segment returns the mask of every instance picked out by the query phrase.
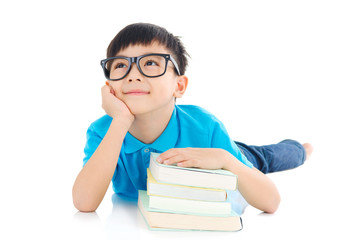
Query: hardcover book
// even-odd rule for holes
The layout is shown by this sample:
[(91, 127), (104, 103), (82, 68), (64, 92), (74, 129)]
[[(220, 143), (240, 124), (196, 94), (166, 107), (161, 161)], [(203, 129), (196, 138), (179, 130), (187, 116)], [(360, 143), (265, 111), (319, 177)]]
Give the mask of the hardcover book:
[(237, 175), (236, 175), (229, 171), (220, 169), (216, 170), (210, 170), (195, 168), (186, 168), (180, 167), (173, 165), (169, 165), (161, 164), (155, 159), (160, 155), (157, 153), (151, 153), (150, 162), (149, 168), (155, 180), (162, 183), (166, 183), (197, 187), (218, 189), (233, 190), (237, 189)]
[(238, 231), (242, 229), (242, 225), (241, 218), (236, 213), (232, 211), (228, 216), (216, 216), (194, 215), (185, 214), (173, 213), (157, 210), (157, 211), (150, 209), (149, 204), (149, 197), (146, 191), (139, 190), (138, 206), (144, 218), (150, 229), (157, 230), (196, 230), (219, 231)]
[(149, 169), (147, 169), (147, 191), (148, 195), (166, 197), (186, 199), (194, 200), (207, 201), (211, 201), (220, 202), (225, 201), (227, 197), (227, 193), (225, 190), (219, 189), (205, 188), (195, 187), (165, 183), (158, 182), (152, 175)]
[(173, 213), (187, 214), (191, 214), (213, 216), (227, 216), (231, 214), (231, 206), (230, 202), (217, 202), (205, 201), (182, 199), (172, 198), (156, 196), (149, 196), (149, 208), (152, 210), (158, 211), (160, 210)]

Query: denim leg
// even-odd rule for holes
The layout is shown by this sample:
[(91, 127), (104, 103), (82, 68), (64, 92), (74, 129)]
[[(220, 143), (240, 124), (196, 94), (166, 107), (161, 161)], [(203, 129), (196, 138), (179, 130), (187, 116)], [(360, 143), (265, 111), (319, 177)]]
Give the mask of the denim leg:
[(258, 169), (264, 173), (269, 173), (281, 171), (290, 169), (295, 168), (303, 164), (305, 160), (306, 156), (305, 149), (299, 142), (292, 140), (287, 139), (276, 144), (261, 146), (249, 146), (243, 143), (234, 141), (241, 151), (254, 166), (254, 167)]

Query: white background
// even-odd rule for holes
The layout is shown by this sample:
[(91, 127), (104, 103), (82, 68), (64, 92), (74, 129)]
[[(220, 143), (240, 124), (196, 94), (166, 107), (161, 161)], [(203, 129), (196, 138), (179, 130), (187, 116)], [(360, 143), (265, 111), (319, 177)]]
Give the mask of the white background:
[(295, 170), (269, 175), (279, 188), (282, 198), (278, 213), (266, 216), (250, 206), (243, 216), (244, 230), (237, 233), (216, 233), (216, 238), (273, 239), (303, 239), (307, 237), (344, 237), (348, 239), (360, 239), (361, 195), (361, 128), (362, 32), (362, 9), (359, 1), (164, 1), (145, 1), (1, 1), (0, 6), (0, 50), (1, 158), (0, 177), (1, 191), (0, 206), (2, 223), (0, 234), (8, 239), (33, 238), (55, 239), (148, 238), (167, 239), (181, 237), (211, 238), (209, 233), (155, 233), (141, 228), (135, 236), (134, 227), (124, 233), (120, 229), (128, 228), (133, 214), (138, 214), (135, 208), (131, 214), (112, 214), (112, 189), (108, 192), (96, 214), (78, 214), (72, 203), (71, 189), (76, 176), (81, 168), (86, 131), (90, 123), (102, 115), (100, 89), (105, 81), (99, 62), (106, 54), (106, 48), (113, 37), (126, 25), (136, 22), (149, 22), (162, 26), (182, 39), (191, 58), (186, 74), (189, 78), (188, 92), (178, 103), (200, 105), (213, 113), (223, 121), (233, 139), (256, 145), (275, 143), (286, 138), (312, 142), (315, 148), (314, 155), (305, 165)]

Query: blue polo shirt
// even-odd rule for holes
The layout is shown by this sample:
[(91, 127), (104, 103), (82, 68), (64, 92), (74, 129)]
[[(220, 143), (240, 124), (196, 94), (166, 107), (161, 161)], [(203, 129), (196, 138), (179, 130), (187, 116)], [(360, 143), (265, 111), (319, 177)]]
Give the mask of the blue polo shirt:
[[(134, 137), (129, 133), (126, 134), (112, 181), (115, 193), (128, 197), (137, 198), (139, 189), (146, 190), (147, 184), (147, 169), (149, 166), (150, 156), (150, 152), (162, 153), (172, 148), (184, 148), (188, 147), (201, 148), (221, 148), (227, 150), (243, 163), (250, 167), (254, 167), (240, 151), (232, 139), (231, 140), (224, 126), (215, 116), (203, 109), (197, 106), (187, 105), (176, 105), (170, 120), (166, 128), (160, 137), (150, 144), (143, 143)], [(83, 162), (83, 167), (95, 151), (107, 132), (112, 120), (111, 116), (105, 115), (91, 124), (87, 132), (87, 142), (84, 150), (85, 154)]]

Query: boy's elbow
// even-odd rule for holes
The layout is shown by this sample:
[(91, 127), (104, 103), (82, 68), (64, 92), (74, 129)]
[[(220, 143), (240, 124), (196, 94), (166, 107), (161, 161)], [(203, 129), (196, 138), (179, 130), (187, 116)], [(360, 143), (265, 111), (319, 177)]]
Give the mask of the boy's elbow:
[(274, 214), (277, 210), (279, 206), (281, 200), (280, 197), (279, 193), (278, 195), (274, 200), (269, 202), (268, 206), (266, 206), (265, 210), (264, 208), (264, 212), (270, 214)]
[(265, 209), (264, 212), (269, 214), (273, 214), (277, 211), (278, 207), (278, 205), (274, 206), (271, 206)]
[(89, 197), (80, 196), (73, 188), (73, 194), (72, 192), (73, 198), (73, 204), (76, 209), (82, 212), (95, 212), (98, 207), (100, 205), (93, 201), (91, 201)]
[(96, 210), (98, 207), (98, 205), (93, 204), (89, 201), (81, 201), (73, 199), (73, 203), (75, 207), (75, 208), (81, 212), (92, 212), (96, 211)]
[(77, 208), (76, 206), (76, 208), (81, 212), (86, 212), (84, 213), (91, 212), (95, 212), (97, 208), (85, 207), (84, 208), (82, 207)]

